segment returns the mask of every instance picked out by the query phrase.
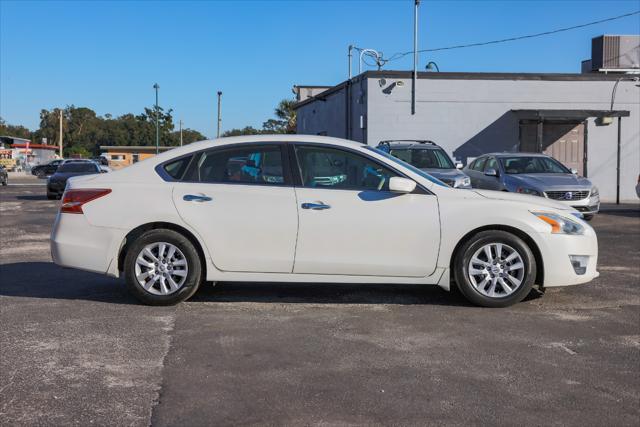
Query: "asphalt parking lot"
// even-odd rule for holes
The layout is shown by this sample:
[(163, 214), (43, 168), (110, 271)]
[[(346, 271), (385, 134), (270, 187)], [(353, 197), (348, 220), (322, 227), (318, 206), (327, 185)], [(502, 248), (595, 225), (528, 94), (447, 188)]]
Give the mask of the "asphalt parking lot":
[(105, 276), (60, 268), (51, 263), (48, 242), (50, 228), (59, 202), (46, 200), (44, 186), (11, 186), (0, 188), (0, 425), (351, 425), (487, 425), (640, 425), (640, 210), (637, 206), (609, 207), (593, 220), (600, 242), (600, 278), (587, 285), (547, 291), (543, 297), (532, 294), (526, 301), (508, 309), (485, 309), (469, 306), (462, 297), (433, 287), (386, 285), (223, 284), (202, 288), (193, 299), (176, 307), (155, 308), (138, 305), (119, 281)]

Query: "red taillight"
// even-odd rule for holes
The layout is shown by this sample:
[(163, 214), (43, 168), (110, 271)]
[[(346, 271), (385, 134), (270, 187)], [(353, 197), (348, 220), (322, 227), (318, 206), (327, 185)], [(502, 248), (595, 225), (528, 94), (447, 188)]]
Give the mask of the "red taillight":
[(113, 190), (109, 189), (73, 189), (65, 192), (63, 198), (61, 208), (61, 212), (64, 213), (83, 214), (82, 205), (91, 201), (109, 194)]

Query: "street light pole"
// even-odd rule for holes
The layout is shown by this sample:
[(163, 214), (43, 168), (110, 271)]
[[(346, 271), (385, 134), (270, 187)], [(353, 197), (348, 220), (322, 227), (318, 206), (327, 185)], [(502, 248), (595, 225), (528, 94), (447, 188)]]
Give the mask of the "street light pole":
[(159, 154), (159, 115), (158, 96), (158, 92), (159, 86), (156, 82), (153, 87), (155, 90), (155, 109), (156, 115), (155, 113), (156, 129), (156, 155)]
[(413, 54), (414, 58), (412, 81), (411, 106), (411, 114), (415, 116), (416, 108), (416, 81), (417, 77), (418, 57), (418, 9), (420, 4), (420, 0), (415, 0), (414, 7), (414, 47)]
[(182, 123), (183, 123), (181, 119), (179, 121), (180, 137), (180, 146), (183, 146), (183, 138), (182, 127)]
[(59, 154), (60, 158), (63, 158), (63, 109), (60, 109), (59, 112)]
[(221, 101), (222, 91), (218, 91), (217, 94), (217, 129), (216, 138), (220, 138), (221, 125), (222, 121), (221, 116)]

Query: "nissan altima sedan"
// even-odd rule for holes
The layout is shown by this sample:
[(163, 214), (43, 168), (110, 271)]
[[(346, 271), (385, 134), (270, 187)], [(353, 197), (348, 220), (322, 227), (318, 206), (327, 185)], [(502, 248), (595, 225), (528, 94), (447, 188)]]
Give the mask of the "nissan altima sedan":
[(471, 179), (471, 183), (474, 188), (514, 192), (548, 198), (572, 207), (581, 212), (585, 220), (590, 221), (599, 210), (600, 201), (598, 188), (591, 183), (587, 178), (578, 176), (576, 172), (569, 169), (552, 157), (543, 154), (533, 153), (495, 153), (480, 156), (467, 166), (464, 170)]
[(598, 276), (596, 268), (598, 252), (596, 235), (575, 209), (549, 199), (527, 195), (478, 190), (457, 191), (413, 166), (372, 147), (340, 139), (300, 135), (262, 135), (204, 141), (177, 148), (118, 171), (69, 179), (51, 235), (52, 259), (59, 265), (123, 277), (130, 291), (144, 304), (167, 305), (187, 300), (204, 281), (307, 282), (373, 283), (432, 284), (449, 290), (452, 283), (474, 304), (490, 307), (504, 307), (523, 300), (533, 286), (550, 287), (583, 284)]

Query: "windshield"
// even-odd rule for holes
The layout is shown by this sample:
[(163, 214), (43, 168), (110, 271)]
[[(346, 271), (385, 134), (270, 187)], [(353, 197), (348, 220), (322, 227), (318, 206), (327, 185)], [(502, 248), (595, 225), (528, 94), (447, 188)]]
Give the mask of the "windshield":
[(441, 149), (411, 148), (403, 148), (395, 149), (391, 148), (390, 154), (420, 169), (453, 169), (455, 168), (451, 160), (445, 152)]
[(98, 170), (96, 165), (92, 163), (86, 162), (72, 162), (70, 163), (65, 163), (59, 167), (58, 172), (64, 173), (83, 172), (97, 172)]
[(526, 174), (549, 173), (567, 174), (572, 172), (555, 159), (547, 157), (522, 157), (503, 157), (500, 160), (504, 169), (507, 174)]
[(376, 152), (376, 153), (381, 155), (395, 163), (412, 171), (413, 172), (435, 184), (445, 187), (449, 187), (446, 184), (423, 171), (410, 164), (387, 153), (379, 149), (370, 146), (366, 146), (365, 149)]

